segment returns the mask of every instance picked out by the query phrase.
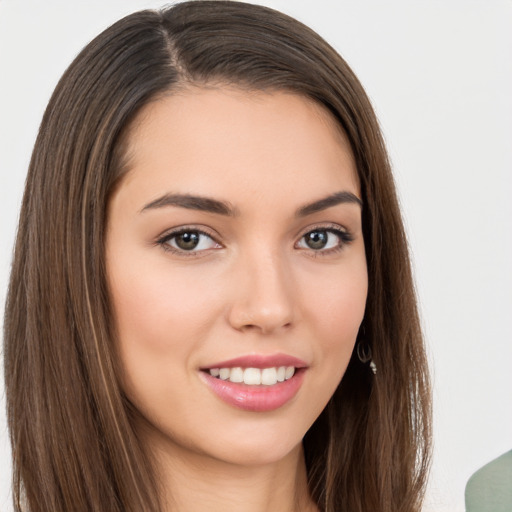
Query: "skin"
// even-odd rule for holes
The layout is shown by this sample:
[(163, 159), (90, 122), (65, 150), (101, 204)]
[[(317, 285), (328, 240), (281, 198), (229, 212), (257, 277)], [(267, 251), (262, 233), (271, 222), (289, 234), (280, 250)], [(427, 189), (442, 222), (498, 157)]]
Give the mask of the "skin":
[[(364, 312), (367, 293), (367, 270), (361, 226), (361, 206), (355, 202), (344, 202), (297, 217), (299, 208), (342, 191), (360, 197), (356, 168), (348, 142), (330, 114), (315, 103), (289, 92), (250, 92), (232, 88), (189, 88), (156, 100), (144, 108), (131, 127), (127, 141), (127, 172), (110, 200), (107, 226), (106, 253), (108, 279), (118, 336), (124, 391), (139, 413), (139, 433), (155, 455), (161, 475), (164, 498), (170, 507), (189, 512), (243, 510), (247, 512), (316, 510), (307, 493), (306, 475), (301, 440), (335, 391), (348, 364)], [(304, 360), (308, 366), (298, 393), (286, 404), (274, 411), (254, 412), (241, 410), (220, 400), (205, 383), (200, 369), (218, 362), (245, 355), (286, 353)], [(227, 202), (235, 214), (226, 215), (172, 205), (153, 204), (165, 194), (190, 194)], [(195, 252), (181, 250), (169, 233), (181, 227), (205, 231)], [(327, 248), (311, 249), (303, 235), (318, 229), (348, 232), (352, 240), (346, 243), (334, 231), (329, 234)]]

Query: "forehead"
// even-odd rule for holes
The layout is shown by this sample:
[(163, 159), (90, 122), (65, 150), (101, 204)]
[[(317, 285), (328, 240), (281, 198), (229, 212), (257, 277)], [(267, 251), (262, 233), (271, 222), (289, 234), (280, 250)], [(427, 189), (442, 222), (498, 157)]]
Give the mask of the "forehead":
[(359, 195), (359, 186), (356, 168), (348, 140), (333, 115), (320, 105), (305, 97), (287, 92), (257, 92), (231, 88), (205, 88), (193, 87), (158, 98), (144, 107), (130, 127), (125, 143), (127, 167), (124, 183), (149, 196), (168, 191), (220, 196), (231, 195), (249, 199), (255, 194), (275, 196), (276, 190), (297, 195), (297, 200), (306, 202), (314, 195), (322, 196), (333, 189), (348, 189)]

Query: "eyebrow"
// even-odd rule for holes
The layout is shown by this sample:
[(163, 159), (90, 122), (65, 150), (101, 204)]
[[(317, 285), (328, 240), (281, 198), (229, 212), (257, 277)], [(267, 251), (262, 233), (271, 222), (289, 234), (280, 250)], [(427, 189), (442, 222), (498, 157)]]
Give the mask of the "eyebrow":
[(230, 203), (210, 198), (185, 194), (166, 194), (161, 197), (149, 203), (142, 208), (141, 213), (148, 210), (169, 206), (176, 206), (182, 208), (203, 211), (228, 216), (236, 216), (236, 210)]
[(362, 209), (363, 203), (354, 193), (347, 191), (340, 191), (321, 199), (300, 207), (296, 212), (296, 217), (302, 217), (310, 215), (337, 205), (346, 203), (359, 205)]
[[(237, 210), (228, 202), (214, 199), (206, 197), (187, 194), (166, 194), (142, 207), (141, 213), (145, 211), (170, 206), (180, 207), (187, 209), (196, 210), (233, 217), (237, 215)], [(362, 207), (362, 202), (354, 193), (347, 191), (340, 191), (321, 199), (305, 205), (297, 209), (295, 215), (297, 217), (304, 217), (340, 204), (356, 204)]]

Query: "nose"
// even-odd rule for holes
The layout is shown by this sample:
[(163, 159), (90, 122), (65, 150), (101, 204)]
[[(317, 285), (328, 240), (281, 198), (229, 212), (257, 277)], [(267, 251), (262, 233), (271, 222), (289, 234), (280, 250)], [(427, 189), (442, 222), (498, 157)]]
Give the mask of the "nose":
[(284, 261), (277, 254), (258, 256), (254, 255), (243, 258), (236, 273), (235, 296), (229, 311), (229, 322), (234, 329), (241, 331), (255, 331), (265, 335), (290, 328), (294, 320), (293, 281), (290, 270)]

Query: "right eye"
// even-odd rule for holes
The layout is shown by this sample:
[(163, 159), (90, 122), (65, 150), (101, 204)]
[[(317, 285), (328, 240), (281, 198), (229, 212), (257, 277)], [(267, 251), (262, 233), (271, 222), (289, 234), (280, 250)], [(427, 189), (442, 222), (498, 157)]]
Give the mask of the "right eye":
[(193, 229), (183, 229), (166, 234), (157, 242), (166, 250), (179, 253), (188, 253), (193, 254), (198, 252), (221, 247), (211, 236), (201, 230)]

